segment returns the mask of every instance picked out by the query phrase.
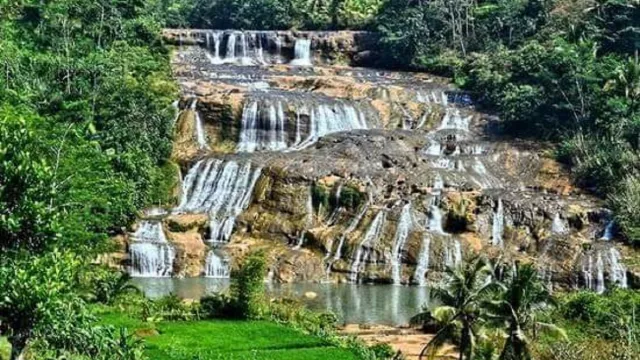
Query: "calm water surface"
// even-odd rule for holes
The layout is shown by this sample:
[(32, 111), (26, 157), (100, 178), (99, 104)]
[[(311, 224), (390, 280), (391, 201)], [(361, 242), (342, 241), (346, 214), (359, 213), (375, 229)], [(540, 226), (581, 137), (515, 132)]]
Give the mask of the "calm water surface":
[[(273, 296), (284, 296), (298, 299), (306, 303), (313, 310), (324, 311), (328, 310), (334, 312), (346, 323), (397, 325), (407, 324), (410, 318), (418, 312), (422, 306), (429, 304), (429, 289), (425, 287), (386, 285), (319, 284), (311, 283), (299, 283), (297, 284), (267, 284), (267, 291)], [(148, 297), (157, 298), (171, 293), (183, 298), (199, 299), (203, 296), (224, 291), (229, 287), (230, 282), (226, 280), (201, 278), (179, 279), (164, 278), (160, 279), (139, 278), (131, 280), (134, 284), (143, 290)], [(304, 296), (306, 292), (312, 292), (317, 294), (317, 298), (311, 299)]]

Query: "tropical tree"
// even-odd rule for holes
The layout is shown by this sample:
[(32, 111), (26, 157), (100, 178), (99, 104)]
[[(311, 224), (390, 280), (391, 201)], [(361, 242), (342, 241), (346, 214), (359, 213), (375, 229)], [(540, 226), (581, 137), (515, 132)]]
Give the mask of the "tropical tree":
[(442, 287), (435, 287), (433, 295), (441, 305), (428, 311), (417, 315), (410, 321), (414, 324), (425, 324), (435, 320), (438, 324), (439, 329), (433, 339), (425, 346), (420, 355), (421, 360), (426, 354), (430, 358), (434, 357), (439, 347), (451, 340), (459, 345), (460, 355), (459, 360), (472, 359), (477, 337), (482, 329), (482, 325), (486, 319), (486, 314), (482, 306), (486, 297), (494, 291), (498, 284), (492, 280), (491, 268), (485, 258), (475, 257), (459, 266), (447, 269), (446, 273), (447, 279), (446, 284)]
[(551, 296), (544, 284), (540, 281), (537, 271), (532, 264), (523, 264), (515, 263), (513, 270), (508, 273), (503, 284), (500, 288), (495, 299), (488, 300), (482, 305), (489, 312), (489, 317), (506, 326), (508, 335), (502, 352), (500, 356), (500, 360), (531, 360), (531, 356), (529, 340), (527, 333), (534, 333), (538, 330), (544, 330), (564, 337), (564, 332), (555, 325), (538, 321), (537, 316), (541, 311), (553, 303)]

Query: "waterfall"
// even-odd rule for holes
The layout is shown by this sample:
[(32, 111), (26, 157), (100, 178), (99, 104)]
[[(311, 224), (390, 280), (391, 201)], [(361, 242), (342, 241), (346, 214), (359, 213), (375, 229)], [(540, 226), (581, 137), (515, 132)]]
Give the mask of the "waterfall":
[(296, 66), (312, 66), (311, 57), (311, 41), (308, 39), (296, 39), (294, 47), (294, 58), (290, 64)]
[(428, 225), (428, 230), (433, 233), (440, 234), (444, 235), (445, 233), (442, 226), (442, 213), (439, 207), (435, 205), (430, 205), (430, 215)]
[(234, 161), (224, 161), (213, 159), (199, 162), (189, 171), (183, 186), (183, 192), (180, 205), (175, 212), (191, 212), (208, 213), (210, 218), (211, 236), (211, 241), (228, 241), (232, 232), (236, 217), (248, 206), (253, 189), (261, 173), (261, 169), (257, 168), (252, 171), (250, 162), (242, 165)]
[(300, 250), (304, 242), (304, 238), (307, 231), (313, 224), (314, 212), (313, 206), (312, 189), (313, 188), (309, 187), (309, 191), (308, 198), (306, 204), (306, 211), (307, 217), (305, 225), (305, 229), (302, 231), (294, 250)]
[(240, 36), (241, 46), (241, 58), (240, 63), (243, 65), (253, 65), (253, 63), (252, 59), (248, 56), (247, 47), (248, 49), (247, 38), (245, 32), (242, 32)]
[(297, 150), (303, 149), (317, 142), (319, 138), (332, 133), (361, 129), (367, 129), (367, 125), (364, 114), (351, 105), (340, 103), (336, 103), (332, 105), (326, 104), (318, 105), (311, 109), (309, 119), (310, 120), (308, 137), (303, 141), (294, 145), (293, 148)]
[(229, 266), (227, 261), (217, 254), (215, 250), (210, 250), (207, 256), (205, 264), (205, 277), (210, 278), (229, 278), (230, 274)]
[(445, 92), (436, 93), (436, 91), (431, 91), (431, 93), (424, 94), (423, 92), (418, 91), (416, 95), (416, 101), (423, 103), (430, 103), (439, 104), (444, 106), (448, 106), (448, 98)]
[(259, 103), (256, 101), (250, 101), (244, 108), (242, 118), (242, 128), (240, 136), (240, 141), (238, 145), (238, 151), (243, 152), (253, 152), (257, 150), (278, 151), (287, 148), (285, 125), (286, 120), (282, 103), (279, 101), (275, 103)]
[(484, 164), (479, 158), (475, 158), (473, 163), (472, 168), (475, 172), (480, 178), (480, 181), (476, 180), (479, 186), (483, 188), (491, 188), (495, 187), (494, 185), (497, 181), (493, 176), (489, 174)]
[(583, 259), (582, 270), (583, 277), (586, 289), (592, 289), (594, 288), (593, 281), (593, 259), (592, 254), (588, 254), (588, 257), (585, 259)]
[(237, 34), (235, 33), (230, 33), (227, 42), (227, 47), (225, 57), (225, 62), (230, 63), (232, 63), (236, 61), (236, 44)]
[(441, 155), (442, 151), (440, 142), (434, 141), (432, 141), (429, 146), (425, 151), (426, 154), (429, 155), (437, 156)]
[(208, 146), (204, 129), (202, 121), (199, 113), (197, 110), (197, 98), (192, 102), (191, 109), (194, 114), (195, 128), (196, 138), (200, 149), (208, 149)]
[(552, 222), (552, 226), (551, 230), (553, 234), (559, 235), (563, 235), (568, 234), (569, 230), (564, 222), (561, 218), (559, 213), (556, 213), (554, 217)]
[(429, 267), (430, 253), (430, 248), (431, 238), (428, 234), (424, 234), (420, 252), (417, 266), (415, 270), (414, 278), (419, 286), (426, 286), (426, 279), (425, 277)]
[(351, 265), (350, 281), (357, 282), (359, 273), (363, 270), (361, 264), (366, 258), (366, 254), (362, 255), (366, 251), (371, 251), (368, 249), (374, 248), (382, 232), (386, 218), (386, 212), (382, 209), (376, 216), (370, 225), (357, 249)]
[(402, 210), (394, 240), (394, 246), (391, 259), (392, 277), (394, 284), (400, 284), (401, 280), (402, 252), (412, 226), (411, 209), (411, 204), (409, 203), (404, 206)]
[(212, 57), (207, 51), (206, 55), (211, 64), (218, 65), (224, 63), (220, 56), (220, 48), (221, 38), (222, 32), (218, 31), (211, 31), (206, 33), (206, 46), (207, 50), (211, 50), (211, 41), (213, 41), (214, 53)]
[(223, 62), (220, 55), (220, 49), (221, 37), (222, 33), (220, 32), (215, 32), (213, 33), (214, 47), (214, 64), (219, 64), (223, 63)]
[(624, 265), (620, 262), (621, 256), (620, 252), (616, 248), (610, 247), (608, 254), (608, 259), (610, 266), (610, 279), (612, 283), (622, 288), (628, 288), (627, 270)]
[(604, 264), (601, 252), (597, 254), (596, 267), (596, 274), (597, 272), (596, 280), (596, 284), (595, 288), (597, 293), (603, 293), (606, 289), (605, 285), (604, 268)]
[(496, 211), (493, 215), (492, 240), (492, 246), (498, 246), (503, 247), (504, 218), (504, 212), (503, 203), (501, 199), (499, 199)]
[(444, 181), (442, 177), (438, 174), (436, 174), (433, 185), (431, 193), (434, 195), (440, 195), (442, 191), (444, 188)]
[(334, 256), (334, 260), (339, 260), (342, 256), (342, 250), (346, 236), (355, 230), (362, 219), (368, 210), (369, 208), (369, 200), (363, 207), (362, 211), (353, 219), (346, 230), (345, 230), (340, 238), (340, 240)]
[(612, 220), (610, 220), (605, 227), (602, 237), (600, 239), (604, 241), (611, 241), (614, 237), (614, 232), (615, 222)]
[(445, 249), (445, 254), (444, 261), (445, 267), (455, 267), (459, 266), (462, 262), (462, 253), (461, 244), (458, 239), (452, 239), (447, 242)]
[(458, 110), (454, 109), (447, 109), (447, 110), (439, 130), (444, 130), (448, 129), (453, 130), (469, 131), (469, 125), (473, 116), (463, 118), (460, 114)]
[(166, 238), (160, 221), (142, 221), (139, 228), (132, 236), (133, 241), (130, 247), (130, 255), (131, 261), (130, 274), (134, 277), (168, 277), (172, 275), (173, 271), (173, 263), (175, 256), (175, 252), (172, 246), (168, 242)]
[[(332, 133), (367, 128), (367, 124), (363, 113), (351, 105), (338, 102), (331, 104), (317, 104), (309, 110), (305, 105), (297, 107), (296, 116), (295, 143), (287, 143), (289, 135), (285, 126), (288, 122), (282, 101), (278, 100), (263, 99), (261, 100), (252, 100), (245, 103), (241, 121), (242, 126), (237, 151), (242, 152), (267, 151), (280, 151), (288, 148), (292, 150), (300, 150), (310, 146), (316, 142), (322, 137)], [(308, 113), (308, 124), (302, 124), (302, 115)], [(308, 136), (302, 141), (302, 128), (307, 128)]]

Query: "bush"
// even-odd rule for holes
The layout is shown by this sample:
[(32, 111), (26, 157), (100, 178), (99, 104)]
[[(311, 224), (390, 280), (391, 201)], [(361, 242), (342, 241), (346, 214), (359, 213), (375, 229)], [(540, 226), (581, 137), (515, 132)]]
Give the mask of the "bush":
[(200, 300), (200, 309), (203, 317), (208, 319), (221, 318), (237, 318), (241, 315), (236, 307), (236, 301), (227, 294), (222, 293), (220, 294), (216, 294), (204, 297)]
[(264, 312), (265, 297), (264, 281), (264, 277), (266, 273), (266, 262), (265, 255), (261, 252), (257, 252), (248, 255), (244, 261), (236, 277), (236, 281), (232, 284), (231, 291), (231, 296), (236, 302), (235, 307), (242, 318), (249, 319), (259, 318)]
[(625, 178), (615, 193), (610, 196), (610, 203), (615, 215), (615, 219), (617, 223), (624, 231), (627, 237), (632, 243), (640, 245), (640, 177), (633, 175)]
[(105, 304), (110, 304), (119, 297), (128, 293), (141, 293), (141, 291), (129, 282), (131, 278), (128, 273), (100, 266), (101, 267), (96, 267), (89, 272), (86, 286), (89, 290), (90, 293), (89, 300)]
[(613, 289), (602, 295), (591, 292), (580, 292), (568, 295), (561, 300), (559, 310), (563, 317), (569, 320), (578, 322), (586, 332), (604, 339), (626, 341), (630, 335), (640, 333), (640, 324), (637, 320), (637, 314), (640, 314), (640, 293), (633, 290)]

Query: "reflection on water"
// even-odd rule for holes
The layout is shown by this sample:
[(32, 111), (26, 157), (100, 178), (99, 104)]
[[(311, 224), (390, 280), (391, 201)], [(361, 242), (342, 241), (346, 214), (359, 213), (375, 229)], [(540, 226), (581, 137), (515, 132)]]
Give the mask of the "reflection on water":
[[(299, 283), (297, 284), (267, 284), (267, 291), (274, 296), (283, 296), (302, 300), (312, 309), (320, 311), (330, 310), (337, 314), (345, 323), (401, 325), (408, 323), (410, 318), (418, 312), (422, 306), (429, 304), (429, 289), (425, 287), (414, 287), (390, 285), (317, 284), (309, 283)], [(230, 280), (218, 279), (192, 278), (188, 279), (173, 279), (167, 278), (157, 279), (139, 278), (131, 281), (143, 290), (148, 297), (155, 298), (172, 293), (184, 298), (197, 299), (207, 294), (216, 293), (228, 289)], [(312, 300), (304, 296), (310, 291), (318, 295)]]

